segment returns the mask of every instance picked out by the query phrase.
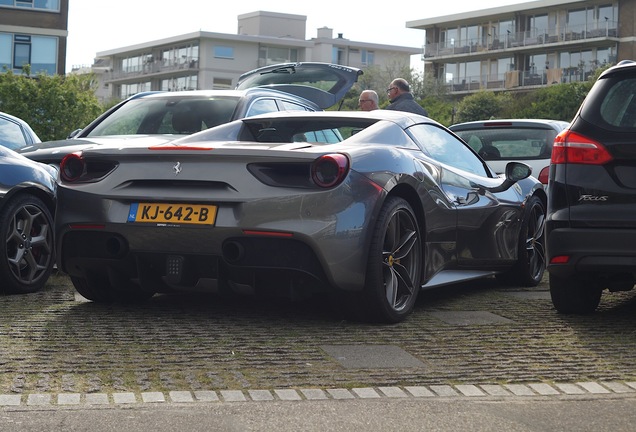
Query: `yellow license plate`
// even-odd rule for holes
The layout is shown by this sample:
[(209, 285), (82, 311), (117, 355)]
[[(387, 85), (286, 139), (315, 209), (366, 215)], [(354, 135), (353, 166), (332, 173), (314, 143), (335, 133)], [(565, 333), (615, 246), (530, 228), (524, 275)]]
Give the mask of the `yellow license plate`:
[(214, 225), (218, 206), (210, 205), (181, 204), (159, 203), (133, 203), (130, 207), (128, 218), (128, 222), (157, 223), (180, 224)]

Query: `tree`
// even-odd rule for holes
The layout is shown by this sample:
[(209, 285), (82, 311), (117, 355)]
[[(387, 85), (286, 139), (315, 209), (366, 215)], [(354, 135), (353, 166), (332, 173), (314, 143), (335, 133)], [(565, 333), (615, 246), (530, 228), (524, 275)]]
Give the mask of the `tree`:
[(579, 107), (602, 72), (612, 65), (597, 68), (589, 80), (580, 82), (557, 84), (547, 87), (522, 95), (515, 100), (512, 110), (512, 116), (519, 118), (542, 118), (567, 121), (571, 121), (574, 117)]
[(95, 94), (96, 82), (93, 74), (61, 76), (40, 74), (34, 77), (30, 77), (30, 68), (26, 66), (23, 75), (17, 75), (10, 71), (0, 74), (0, 111), (14, 115), (26, 121), (34, 130), (43, 141), (62, 139), (66, 138), (71, 131), (85, 126), (104, 111)]
[(591, 82), (576, 82), (572, 83), (558, 84), (536, 90), (536, 91), (522, 95), (515, 101), (515, 107), (513, 111), (514, 118), (541, 118), (567, 121), (571, 121), (591, 87)]
[(499, 117), (504, 107), (504, 98), (496, 96), (495, 92), (483, 90), (465, 97), (458, 103), (457, 110), (457, 117), (456, 122), (466, 122), (471, 121), (486, 120)]

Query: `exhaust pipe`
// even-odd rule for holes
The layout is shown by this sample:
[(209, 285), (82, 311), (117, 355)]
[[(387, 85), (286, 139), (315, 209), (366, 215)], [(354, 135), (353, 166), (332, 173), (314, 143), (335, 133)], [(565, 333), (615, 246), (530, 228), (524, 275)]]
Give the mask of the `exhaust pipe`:
[(223, 258), (229, 263), (234, 264), (242, 260), (245, 254), (244, 246), (240, 243), (235, 241), (228, 241), (222, 246)]

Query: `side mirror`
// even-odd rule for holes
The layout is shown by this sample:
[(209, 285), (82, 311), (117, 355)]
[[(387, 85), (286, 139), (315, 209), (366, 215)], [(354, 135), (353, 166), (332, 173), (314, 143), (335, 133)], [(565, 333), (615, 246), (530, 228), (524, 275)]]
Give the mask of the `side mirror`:
[(82, 130), (83, 129), (77, 129), (73, 131), (67, 136), (67, 139), (71, 139), (77, 136)]
[(529, 165), (519, 162), (510, 162), (506, 165), (505, 174), (505, 178), (501, 185), (492, 188), (488, 188), (489, 192), (495, 193), (504, 191), (510, 188), (515, 183), (528, 177), (532, 174), (532, 169)]
[(532, 169), (529, 165), (519, 162), (509, 162), (506, 166), (505, 175), (506, 179), (513, 182), (517, 182), (524, 179), (528, 177), (532, 174)]

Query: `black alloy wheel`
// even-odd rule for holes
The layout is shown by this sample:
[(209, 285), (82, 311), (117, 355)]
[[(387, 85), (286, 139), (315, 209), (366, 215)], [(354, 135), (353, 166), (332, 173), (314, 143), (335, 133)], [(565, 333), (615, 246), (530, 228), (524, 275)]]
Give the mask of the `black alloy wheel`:
[(545, 206), (540, 198), (533, 196), (526, 202), (519, 236), (518, 255), (517, 261), (509, 271), (497, 275), (498, 279), (505, 283), (526, 286), (537, 286), (542, 280), (546, 267), (546, 239), (545, 232), (546, 210)]
[(388, 198), (381, 210), (377, 220), (371, 243), (368, 261), (364, 296), (368, 317), (374, 321), (393, 323), (403, 321), (413, 308), (420, 289), (420, 281), (423, 262), (420, 231), (415, 214), (411, 207), (404, 199), (397, 197)]
[(0, 247), (2, 256), (0, 264), (1, 289), (5, 292), (18, 294), (35, 292), (41, 289), (48, 279), (52, 271), (54, 263), (54, 242), (53, 219), (49, 210), (42, 200), (34, 195), (17, 195), (8, 203), (4, 207), (0, 213), (0, 233), (5, 240)]

